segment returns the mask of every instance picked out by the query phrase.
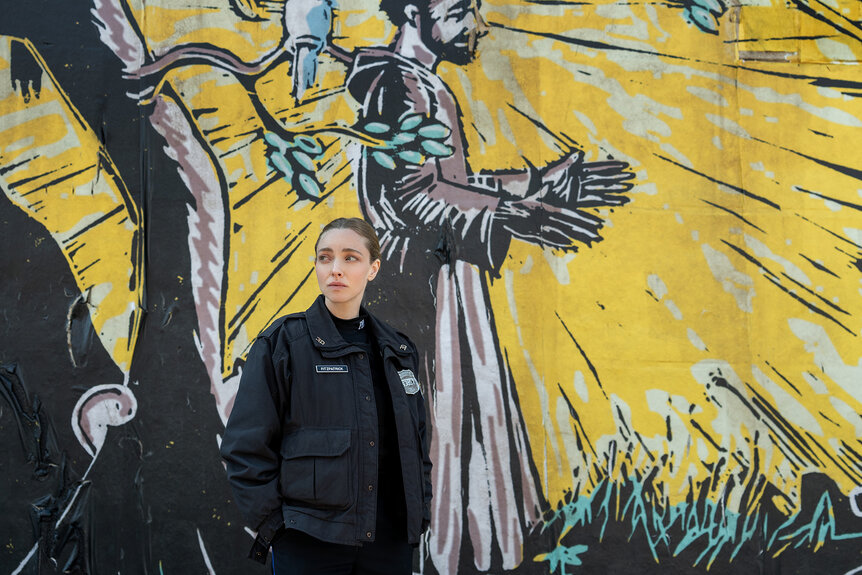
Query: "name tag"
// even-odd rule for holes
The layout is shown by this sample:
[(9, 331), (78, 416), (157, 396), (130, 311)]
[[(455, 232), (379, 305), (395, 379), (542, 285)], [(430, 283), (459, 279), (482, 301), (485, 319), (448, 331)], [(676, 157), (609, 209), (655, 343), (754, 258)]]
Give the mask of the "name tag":
[(347, 365), (316, 365), (316, 373), (346, 373), (350, 371)]

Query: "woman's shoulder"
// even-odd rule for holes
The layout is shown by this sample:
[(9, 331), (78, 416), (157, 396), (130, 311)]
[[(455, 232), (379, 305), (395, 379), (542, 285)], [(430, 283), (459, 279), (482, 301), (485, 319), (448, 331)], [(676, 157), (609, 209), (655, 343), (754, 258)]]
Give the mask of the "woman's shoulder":
[(288, 314), (280, 317), (275, 320), (258, 335), (258, 338), (273, 339), (281, 337), (286, 337), (290, 340), (308, 334), (308, 329), (306, 319), (306, 311)]

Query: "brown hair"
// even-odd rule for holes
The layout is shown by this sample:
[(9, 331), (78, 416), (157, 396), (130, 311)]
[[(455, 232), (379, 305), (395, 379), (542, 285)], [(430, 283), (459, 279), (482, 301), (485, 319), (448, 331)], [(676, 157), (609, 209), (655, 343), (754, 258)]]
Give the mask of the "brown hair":
[(354, 231), (365, 240), (366, 247), (370, 254), (370, 261), (372, 262), (381, 258), (381, 252), (378, 237), (373, 227), (367, 222), (361, 218), (353, 217), (351, 218), (338, 218), (326, 224), (320, 233), (315, 244), (315, 252), (316, 254), (320, 240), (326, 232), (335, 229), (348, 229)]

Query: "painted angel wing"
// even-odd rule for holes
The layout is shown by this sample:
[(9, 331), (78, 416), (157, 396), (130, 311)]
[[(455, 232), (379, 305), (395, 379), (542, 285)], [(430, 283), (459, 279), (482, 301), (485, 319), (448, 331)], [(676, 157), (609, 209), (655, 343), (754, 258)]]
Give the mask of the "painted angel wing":
[(142, 316), (142, 284), (143, 270), (141, 213), (100, 141), (76, 110), (30, 42), (10, 37), (0, 37), (0, 188), (13, 203), (45, 227), (62, 251), (86, 303), (95, 332), (117, 366), (128, 375)]

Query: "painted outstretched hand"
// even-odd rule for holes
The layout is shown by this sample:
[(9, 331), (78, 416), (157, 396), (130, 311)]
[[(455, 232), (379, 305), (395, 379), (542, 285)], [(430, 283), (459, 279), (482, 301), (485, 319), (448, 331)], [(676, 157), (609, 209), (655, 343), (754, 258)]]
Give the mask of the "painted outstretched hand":
[(505, 229), (515, 237), (531, 243), (558, 249), (576, 251), (579, 243), (588, 244), (601, 240), (599, 232), (604, 222), (599, 216), (582, 209), (603, 206), (620, 206), (629, 202), (630, 198), (624, 194), (632, 188), (633, 184), (629, 182), (634, 176), (626, 162), (612, 160), (597, 162), (584, 162), (582, 152), (575, 151), (557, 162), (541, 169), (532, 169), (532, 191), (523, 197), (503, 200), (496, 214)]
[(628, 181), (634, 178), (634, 173), (628, 171), (629, 164), (623, 161), (611, 160), (595, 162), (584, 162), (582, 151), (574, 151), (555, 163), (539, 170), (538, 174), (541, 178), (541, 186), (546, 190), (542, 200), (546, 203), (561, 207), (574, 208), (606, 206), (620, 206), (629, 202), (631, 198), (625, 194), (634, 186)]

